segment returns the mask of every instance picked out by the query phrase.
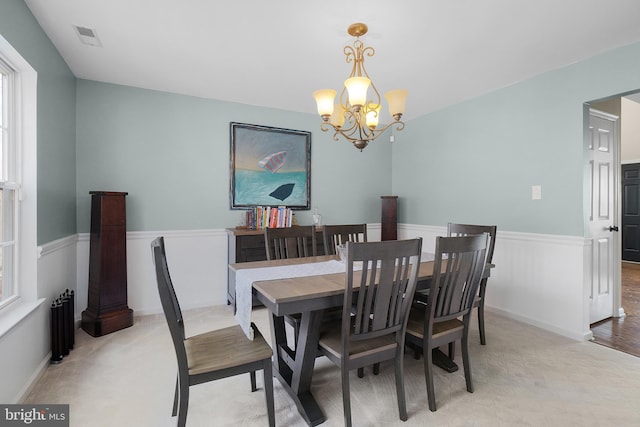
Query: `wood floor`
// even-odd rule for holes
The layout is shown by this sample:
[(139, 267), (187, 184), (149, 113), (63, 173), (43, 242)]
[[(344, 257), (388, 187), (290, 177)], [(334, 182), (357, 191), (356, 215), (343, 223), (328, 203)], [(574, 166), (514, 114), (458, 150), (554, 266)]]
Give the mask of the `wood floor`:
[(592, 325), (591, 329), (593, 333), (595, 342), (640, 357), (640, 264), (622, 262), (622, 269), (621, 281), (622, 289), (622, 305), (625, 312), (626, 316), (622, 318), (613, 318), (607, 319)]

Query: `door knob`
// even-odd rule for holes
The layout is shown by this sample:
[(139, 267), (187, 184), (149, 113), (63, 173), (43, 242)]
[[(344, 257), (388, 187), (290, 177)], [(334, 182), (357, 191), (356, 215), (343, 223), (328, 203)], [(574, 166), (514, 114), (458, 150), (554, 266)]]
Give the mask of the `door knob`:
[(609, 229), (610, 233), (611, 231), (615, 231), (618, 232), (619, 231), (619, 227), (617, 226), (610, 226)]

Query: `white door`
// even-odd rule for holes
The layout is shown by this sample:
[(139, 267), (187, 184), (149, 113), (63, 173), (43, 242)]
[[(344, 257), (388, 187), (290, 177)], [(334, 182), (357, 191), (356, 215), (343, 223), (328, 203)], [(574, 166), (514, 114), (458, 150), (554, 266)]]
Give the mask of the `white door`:
[(590, 324), (614, 316), (614, 287), (617, 276), (615, 272), (620, 263), (618, 248), (617, 218), (617, 189), (618, 147), (617, 122), (618, 117), (591, 109), (590, 111), (588, 143), (589, 147), (590, 189), (590, 205), (589, 222), (592, 259), (591, 265), (592, 269), (590, 292)]

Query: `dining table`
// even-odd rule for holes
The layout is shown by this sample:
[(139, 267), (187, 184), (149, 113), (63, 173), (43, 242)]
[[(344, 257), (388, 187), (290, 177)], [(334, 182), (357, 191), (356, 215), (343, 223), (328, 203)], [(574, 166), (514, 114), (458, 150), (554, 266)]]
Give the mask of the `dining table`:
[[(323, 316), (325, 310), (342, 306), (344, 296), (346, 267), (337, 255), (322, 256), (229, 264), (229, 280), (235, 281), (237, 297), (243, 286), (242, 281), (248, 282), (243, 287), (249, 286), (249, 298), (236, 298), (236, 318), (249, 336), (250, 330), (251, 295), (255, 296), (268, 310), (274, 358), (274, 374), (294, 401), (299, 412), (308, 425), (313, 426), (323, 423), (326, 419), (323, 411), (311, 392), (311, 386), (315, 359), (318, 354), (318, 344)], [(417, 290), (428, 289), (434, 268), (433, 254), (423, 254), (419, 270)], [(300, 315), (299, 333), (292, 346), (288, 342), (285, 328), (284, 315)], [(451, 373), (458, 369), (457, 365), (442, 352), (438, 350), (434, 354), (434, 363)], [(358, 272), (354, 272), (354, 292), (359, 287)], [(484, 277), (488, 277), (492, 264), (487, 264)]]

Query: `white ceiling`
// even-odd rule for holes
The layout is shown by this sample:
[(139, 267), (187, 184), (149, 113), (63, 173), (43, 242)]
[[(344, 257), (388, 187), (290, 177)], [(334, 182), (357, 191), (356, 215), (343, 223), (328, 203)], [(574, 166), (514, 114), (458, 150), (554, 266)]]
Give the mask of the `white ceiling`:
[[(362, 40), (375, 48), (375, 56), (366, 60), (367, 70), (381, 93), (394, 88), (409, 89), (406, 118), (412, 118), (575, 62), (614, 48), (640, 41), (640, 1), (636, 0), (403, 0), (399, 1), (381, 0), (358, 1), (342, 0), (236, 0), (232, 1), (194, 0), (24, 0), (37, 20), (78, 78), (315, 114), (315, 104), (311, 94), (314, 90), (329, 87), (338, 90), (351, 69), (343, 54), (343, 46), (352, 42), (345, 29), (353, 22), (366, 22), (370, 32)], [(74, 31), (74, 24), (94, 29), (103, 47), (83, 45)]]

